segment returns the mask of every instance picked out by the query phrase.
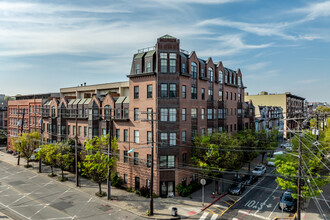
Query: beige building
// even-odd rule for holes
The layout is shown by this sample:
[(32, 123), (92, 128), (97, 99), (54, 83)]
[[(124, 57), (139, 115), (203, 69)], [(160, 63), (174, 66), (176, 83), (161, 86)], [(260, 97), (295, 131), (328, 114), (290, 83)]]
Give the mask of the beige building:
[[(283, 109), (284, 129), (284, 137), (287, 137), (289, 130), (294, 130), (298, 129), (298, 123), (302, 121), (304, 110), (304, 100), (306, 99), (292, 94), (288, 92), (281, 94), (270, 94), (266, 92), (261, 92), (260, 94), (254, 95), (245, 94), (245, 101), (252, 100), (254, 106), (271, 106), (280, 107)], [(255, 116), (258, 117), (258, 115)]]
[(86, 85), (86, 83), (79, 85), (81, 86), (65, 88), (61, 88), (60, 91), (61, 98), (65, 97), (70, 98), (75, 98), (79, 99), (90, 98), (94, 95), (98, 97), (104, 97), (108, 94), (119, 94), (122, 96), (128, 96), (129, 94), (129, 84), (128, 80), (123, 82), (107, 83), (102, 84)]

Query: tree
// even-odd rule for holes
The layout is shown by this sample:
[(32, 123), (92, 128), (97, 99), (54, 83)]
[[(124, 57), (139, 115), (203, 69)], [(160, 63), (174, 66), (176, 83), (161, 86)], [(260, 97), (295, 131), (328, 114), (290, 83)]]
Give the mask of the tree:
[(20, 153), (20, 155), (26, 158), (27, 163), (25, 167), (30, 167), (29, 162), (34, 152), (38, 147), (40, 142), (40, 133), (36, 132), (32, 132), (34, 133), (24, 133), (20, 136), (16, 138), (11, 137), (14, 148), (14, 150)]
[(57, 143), (55, 144), (50, 144), (42, 145), (40, 149), (37, 153), (37, 159), (41, 159), (40, 158), (46, 163), (50, 165), (51, 169), (51, 174), (48, 175), (52, 177), (56, 176), (56, 174), (54, 172), (54, 166), (56, 166), (57, 162), (57, 156), (59, 152), (60, 149)]
[(7, 102), (11, 100), (15, 100), (15, 97), (7, 96), (5, 96), (4, 100)]
[(249, 166), (248, 167), (248, 172), (250, 172), (250, 165), (252, 160), (258, 155), (258, 151), (254, 151), (253, 153), (253, 150), (257, 150), (258, 146), (258, 140), (257, 140), (255, 132), (252, 130), (245, 130), (237, 133), (237, 137), (239, 141), (239, 145), (241, 146), (245, 146), (243, 147), (252, 151), (245, 152), (243, 155), (243, 160), (248, 162)]
[[(308, 133), (301, 137), (301, 145), (304, 152), (302, 155), (302, 179), (301, 194), (302, 198), (307, 199), (313, 196), (316, 196), (322, 193), (321, 187), (329, 182), (329, 174), (328, 172), (320, 161), (326, 162), (321, 153), (313, 144), (310, 140), (305, 137), (306, 135), (316, 137), (310, 133)], [(282, 175), (282, 177), (277, 177), (276, 181), (282, 189), (290, 189), (294, 192), (292, 196), (297, 199), (297, 193), (298, 185), (297, 187), (298, 165), (298, 154), (296, 153), (297, 156), (292, 155), (293, 154), (285, 154), (281, 156), (277, 156), (275, 162), (276, 169), (278, 173)], [(299, 140), (295, 135), (292, 141), (293, 145), (293, 152), (297, 151)], [(330, 142), (326, 143), (325, 135), (322, 140), (326, 144), (330, 143)], [(310, 151), (307, 149), (309, 147)], [(313, 152), (313, 154), (309, 152)]]
[[(279, 144), (278, 137), (279, 132), (276, 130), (275, 129), (268, 131), (268, 133), (267, 134), (266, 130), (262, 130), (257, 133), (257, 148), (260, 149), (266, 150), (273, 151), (277, 148), (278, 144)], [(262, 153), (262, 159), (261, 163), (263, 163), (264, 158), (266, 154), (266, 153), (264, 150)]]
[[(106, 193), (102, 191), (101, 186), (102, 182), (106, 181), (108, 177), (108, 170), (112, 170), (116, 164), (117, 157), (112, 156), (108, 158), (107, 151), (109, 140), (109, 135), (105, 136), (99, 137), (94, 137), (91, 139), (85, 141), (85, 157), (81, 163), (79, 164), (82, 169), (82, 174), (85, 175), (98, 184), (99, 188), (99, 192), (95, 194), (101, 197), (106, 195)], [(115, 153), (118, 147), (116, 139), (111, 139), (111, 151)]]
[(74, 155), (70, 147), (64, 144), (59, 145), (61, 146), (56, 146), (59, 148), (55, 151), (57, 152), (56, 159), (56, 164), (61, 170), (61, 178), (58, 179), (61, 181), (65, 181), (66, 179), (64, 176), (64, 170), (69, 168), (74, 162)]

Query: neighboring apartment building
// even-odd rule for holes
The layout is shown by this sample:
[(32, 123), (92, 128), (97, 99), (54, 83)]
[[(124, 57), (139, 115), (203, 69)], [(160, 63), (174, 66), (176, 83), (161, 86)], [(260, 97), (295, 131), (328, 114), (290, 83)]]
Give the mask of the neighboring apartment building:
[(16, 137), (20, 135), (22, 130), (24, 134), (26, 133), (40, 130), (40, 123), (42, 108), (43, 104), (51, 97), (55, 97), (59, 98), (59, 93), (48, 93), (44, 94), (37, 94), (31, 95), (17, 96), (15, 100), (8, 101), (8, 129), (7, 148), (12, 150), (12, 144), (11, 137)]
[(288, 137), (289, 130), (298, 130), (298, 124), (303, 121), (304, 111), (304, 102), (305, 98), (294, 95), (289, 92), (282, 94), (269, 94), (266, 92), (262, 92), (257, 95), (251, 95), (245, 94), (245, 100), (247, 101), (251, 100), (255, 106), (272, 106), (279, 107), (283, 109), (283, 115), (284, 125), (283, 123), (284, 131), (284, 137)]
[(284, 123), (282, 119), (283, 119), (283, 110), (281, 107), (271, 106), (256, 106), (255, 109), (255, 116), (256, 114), (255, 121), (255, 127), (256, 131), (259, 131), (263, 129), (267, 131), (274, 129), (281, 130), (283, 130), (283, 125)]

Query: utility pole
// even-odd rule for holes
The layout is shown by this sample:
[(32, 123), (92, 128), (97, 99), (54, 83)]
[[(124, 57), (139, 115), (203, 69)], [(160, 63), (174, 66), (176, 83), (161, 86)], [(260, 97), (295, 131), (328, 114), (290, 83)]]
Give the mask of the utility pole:
[[(23, 108), (23, 113), (21, 127), (21, 137), (23, 133), (24, 120), (25, 114), (25, 108)], [(20, 151), (18, 151), (18, 158), (17, 165), (20, 165)]]
[(152, 144), (151, 165), (151, 176), (150, 193), (150, 215), (152, 216), (154, 213), (153, 199), (153, 195), (154, 173), (154, 122), (153, 107), (151, 111), (151, 116), (152, 136)]
[(75, 119), (75, 164), (76, 180), (76, 186), (79, 187), (79, 178), (78, 161), (78, 149), (76, 148), (78, 148), (77, 144), (78, 146), (78, 138), (77, 134), (78, 128), (77, 130), (78, 126), (77, 128), (78, 122), (78, 105), (77, 103), (77, 108), (75, 114), (76, 112)]
[[(39, 148), (40, 148), (41, 145), (43, 145), (43, 111), (42, 106), (40, 110), (41, 110), (40, 128), (41, 140)], [(42, 163), (42, 159), (40, 156), (39, 163), (39, 173), (43, 172), (42, 171), (42, 167), (41, 169)]]
[(300, 128), (299, 130), (299, 144), (298, 151), (299, 155), (298, 162), (298, 174), (297, 189), (298, 187), (297, 194), (297, 216), (298, 220), (301, 220), (301, 171), (301, 161), (302, 157), (301, 150), (301, 137)]
[[(112, 134), (112, 123), (111, 119), (112, 119), (110, 111), (110, 109), (108, 109), (109, 117), (108, 121), (109, 125), (108, 123), (109, 129), (109, 135), (108, 152), (108, 161), (110, 157), (111, 148)], [(110, 200), (111, 200), (111, 171), (109, 167), (108, 166), (108, 170), (107, 187), (107, 199)]]
[(316, 113), (317, 123), (316, 137), (317, 142), (319, 139), (319, 115), (320, 114)]

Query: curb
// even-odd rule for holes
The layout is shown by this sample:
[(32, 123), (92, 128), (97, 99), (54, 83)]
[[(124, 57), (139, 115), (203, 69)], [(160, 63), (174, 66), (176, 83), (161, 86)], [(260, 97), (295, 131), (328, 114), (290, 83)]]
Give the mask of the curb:
[(225, 193), (223, 194), (212, 202), (200, 210), (203, 211), (205, 210), (214, 204), (216, 202), (228, 194), (229, 193)]

